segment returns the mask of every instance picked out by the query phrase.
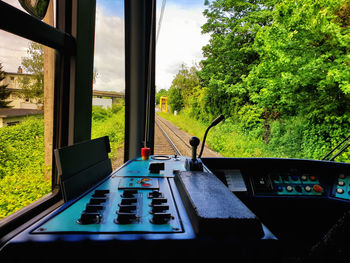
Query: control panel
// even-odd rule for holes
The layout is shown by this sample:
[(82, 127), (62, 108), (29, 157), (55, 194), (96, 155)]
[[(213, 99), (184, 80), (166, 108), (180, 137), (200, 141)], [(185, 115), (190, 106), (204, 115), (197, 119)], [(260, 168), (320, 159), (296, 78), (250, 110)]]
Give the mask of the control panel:
[[(184, 170), (183, 162), (171, 160), (165, 169), (164, 162), (159, 163), (154, 160), (149, 161), (135, 160), (111, 176), (97, 187), (79, 199), (50, 219), (35, 229), (31, 234), (58, 233), (158, 233), (179, 233), (184, 231), (177, 208), (175, 198), (174, 200), (169, 180), (174, 175), (169, 171), (175, 171)], [(154, 170), (154, 167), (159, 167), (163, 170)]]
[(320, 182), (317, 175), (312, 173), (300, 172), (296, 170), (292, 170), (287, 172), (271, 172), (264, 175), (251, 176), (250, 179), (252, 187), (254, 194), (261, 195), (261, 194), (266, 195), (293, 196), (322, 196), (325, 192), (324, 188)]
[(350, 174), (343, 173), (339, 173), (336, 178), (334, 184), (332, 193), (334, 197), (347, 200), (350, 200)]

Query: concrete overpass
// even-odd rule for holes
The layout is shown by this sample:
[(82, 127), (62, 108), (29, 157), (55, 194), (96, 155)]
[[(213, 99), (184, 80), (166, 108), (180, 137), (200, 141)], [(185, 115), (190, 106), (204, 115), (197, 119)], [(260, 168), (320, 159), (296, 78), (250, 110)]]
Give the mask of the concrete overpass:
[(125, 97), (125, 93), (123, 92), (105, 91), (93, 90), (93, 97), (104, 98), (110, 98), (112, 99), (112, 103), (116, 103), (115, 102), (117, 98), (120, 98), (124, 99)]

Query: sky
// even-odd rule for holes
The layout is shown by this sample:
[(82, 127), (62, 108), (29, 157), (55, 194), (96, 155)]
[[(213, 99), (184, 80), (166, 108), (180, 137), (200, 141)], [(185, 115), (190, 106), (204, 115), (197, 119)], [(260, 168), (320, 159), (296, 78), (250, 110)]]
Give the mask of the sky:
[[(173, 79), (183, 63), (190, 67), (203, 59), (201, 47), (209, 42), (209, 35), (201, 35), (201, 25), (205, 24), (205, 19), (202, 13), (204, 10), (204, 0), (167, 0), (157, 43), (156, 48), (156, 84), (157, 90), (169, 88)], [(97, 77), (93, 89), (109, 91), (124, 91), (125, 85), (125, 75), (124, 64), (125, 60), (124, 51), (124, 0), (97, 0), (95, 43), (94, 69), (97, 73)], [(15, 36), (0, 30), (0, 62), (3, 66), (3, 70), (10, 72), (16, 72), (21, 63), (22, 57), (26, 57), (26, 51), (29, 44), (28, 40)], [(162, 2), (163, 0), (157, 0), (157, 28)], [(20, 8), (17, 0), (4, 0), (8, 3)]]

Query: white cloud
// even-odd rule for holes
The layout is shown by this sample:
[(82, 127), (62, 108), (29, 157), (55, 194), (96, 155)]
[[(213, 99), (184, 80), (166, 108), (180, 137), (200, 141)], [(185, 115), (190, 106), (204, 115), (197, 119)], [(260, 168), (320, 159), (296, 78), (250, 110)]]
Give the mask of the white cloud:
[[(198, 62), (203, 58), (202, 55), (201, 47), (208, 43), (209, 36), (201, 34), (201, 27), (206, 21), (202, 14), (204, 7), (178, 5), (169, 1), (166, 6), (156, 49), (156, 85), (158, 90), (162, 88), (168, 89), (181, 64), (184, 63), (190, 66)], [(112, 16), (100, 6), (97, 5), (95, 43), (95, 49), (94, 66), (98, 72), (98, 76), (94, 85), (94, 89), (110, 91), (123, 91), (125, 88), (125, 61), (124, 38), (124, 19), (117, 16)], [(13, 35), (0, 30), (0, 61), (6, 71), (16, 71), (21, 62), (21, 58), (26, 56), (26, 51), (28, 47), (28, 40)], [(11, 0), (5, 1), (17, 6), (17, 1)]]
[(165, 89), (169, 88), (174, 77), (180, 68), (181, 64), (184, 63), (189, 66), (191, 66), (199, 62), (203, 59), (201, 48), (209, 42), (209, 35), (201, 35), (201, 27), (205, 22), (206, 20), (202, 13), (205, 7), (197, 7), (195, 6), (187, 8), (181, 7), (174, 4), (170, 4), (165, 7), (164, 15), (157, 44), (156, 57), (157, 55), (156, 65), (156, 82), (157, 90), (164, 88)]
[(95, 51), (94, 64), (94, 68), (97, 70), (98, 76), (94, 85), (94, 89), (108, 91), (124, 91), (125, 87), (125, 62), (124, 39), (124, 20), (117, 16), (107, 16), (102, 8), (98, 7), (96, 15)]
[[(0, 31), (0, 40), (1, 38), (0, 47), (0, 62), (3, 66), (3, 70), (7, 72), (17, 72), (18, 66), (20, 66), (22, 58), (26, 56), (26, 51), (29, 46), (29, 42), (28, 40), (1, 30)], [(3, 2), (5, 2), (18, 8), (23, 10), (17, 0), (7, 0)]]

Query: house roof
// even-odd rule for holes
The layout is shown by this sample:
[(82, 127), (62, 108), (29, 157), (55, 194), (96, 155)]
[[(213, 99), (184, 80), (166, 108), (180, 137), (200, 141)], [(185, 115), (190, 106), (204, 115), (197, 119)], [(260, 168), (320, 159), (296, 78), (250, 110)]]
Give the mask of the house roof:
[(0, 108), (0, 117), (11, 117), (26, 116), (35, 115), (39, 115), (43, 114), (43, 110), (29, 109), (20, 109), (4, 108)]

